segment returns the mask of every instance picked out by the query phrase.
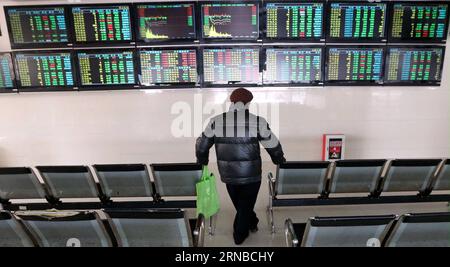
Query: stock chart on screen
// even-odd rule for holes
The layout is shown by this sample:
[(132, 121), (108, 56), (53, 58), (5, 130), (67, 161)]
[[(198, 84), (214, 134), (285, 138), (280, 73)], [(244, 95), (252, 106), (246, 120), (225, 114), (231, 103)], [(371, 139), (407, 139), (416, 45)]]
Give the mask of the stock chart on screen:
[(266, 24), (266, 37), (273, 39), (295, 39), (297, 40), (320, 39), (324, 38), (323, 33), (323, 25), (324, 7), (323, 3), (315, 2), (302, 2), (298, 3), (267, 3), (266, 6), (267, 13)]
[(359, 41), (363, 40), (368, 41), (385, 41), (386, 37), (386, 15), (387, 5), (384, 3), (370, 3), (366, 2), (362, 3), (354, 2), (330, 2), (329, 5), (328, 23), (329, 23), (327, 38), (328, 41)]
[(11, 89), (14, 87), (13, 76), (12, 60), (11, 55), (7, 53), (3, 54), (0, 53), (0, 90), (3, 89)]
[(138, 39), (142, 41), (180, 40), (181, 39), (196, 39), (195, 23), (194, 4), (190, 3), (184, 4), (158, 4), (141, 4), (137, 5), (137, 18), (139, 30)]
[(163, 50), (142, 50), (139, 52), (140, 60), (141, 77), (140, 78), (142, 85), (147, 86), (166, 84), (166, 85), (175, 84), (188, 84), (186, 83), (196, 84), (198, 76), (197, 73), (197, 55), (195, 49), (167, 49)]
[(5, 7), (8, 25), (11, 33), (10, 40), (13, 47), (18, 46), (29, 47), (46, 44), (66, 44), (70, 42), (65, 7)]
[(204, 81), (209, 84), (215, 84), (219, 85), (230, 84), (261, 84), (262, 78), (259, 69), (259, 49), (255, 48), (216, 48), (218, 49), (205, 48), (203, 51), (203, 69)]
[(320, 83), (323, 81), (322, 68), (322, 48), (268, 48), (266, 51), (266, 69), (263, 75), (263, 80), (265, 84), (311, 84)]
[(212, 3), (208, 4), (202, 4), (202, 14), (203, 38), (212, 39), (257, 39), (259, 36), (259, 13), (258, 4), (254, 3)]
[(383, 66), (384, 52), (383, 48), (367, 48), (345, 47), (328, 47), (327, 78), (326, 80), (331, 82), (346, 81), (352, 81), (356, 82), (360, 81), (369, 81), (380, 82), (383, 78)]
[(74, 87), (74, 82), (72, 57), (70, 52), (54, 53), (48, 53), (44, 52), (40, 53), (32, 53), (22, 52), (16, 54), (16, 64), (19, 77), (19, 85), (23, 88), (45, 88)]
[(132, 85), (136, 84), (134, 61), (134, 55), (133, 51), (126, 51), (106, 51), (78, 52), (77, 58), (78, 56), (79, 71), (81, 86), (85, 86), (89, 87), (96, 86)]
[(106, 6), (90, 6), (80, 6), (72, 7), (72, 13), (75, 32), (75, 41), (79, 43), (113, 42), (123, 42), (132, 41), (131, 14), (130, 8), (128, 5)]
[(430, 3), (425, 2), (421, 3), (393, 3), (392, 26), (389, 38), (390, 42), (401, 41), (423, 41), (438, 42), (445, 41), (447, 37), (447, 32), (449, 17), (449, 3)]
[(387, 51), (386, 68), (385, 81), (388, 83), (403, 83), (426, 82), (440, 82), (442, 75), (442, 71), (444, 56), (444, 47), (389, 47)]

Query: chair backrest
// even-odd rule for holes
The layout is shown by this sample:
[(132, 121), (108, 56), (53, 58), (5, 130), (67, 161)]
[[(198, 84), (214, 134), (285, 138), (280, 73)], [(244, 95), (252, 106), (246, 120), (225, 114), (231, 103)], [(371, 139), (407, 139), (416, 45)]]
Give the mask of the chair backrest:
[(33, 247), (34, 245), (32, 240), (25, 231), (23, 227), (9, 212), (5, 211), (0, 211), (0, 247)]
[(433, 187), (433, 190), (450, 190), (450, 160), (448, 159), (447, 159), (442, 167), (442, 171), (441, 169), (439, 176), (437, 178)]
[(131, 164), (129, 165), (95, 165), (93, 166), (97, 174), (103, 193), (108, 197), (153, 197), (153, 192), (150, 179), (147, 168), (144, 164)]
[(386, 160), (342, 160), (336, 162), (334, 173), (331, 179), (330, 193), (374, 193), (377, 189)]
[(36, 167), (39, 171), (52, 196), (57, 199), (62, 198), (95, 198), (99, 196), (97, 187), (89, 168), (85, 166), (40, 166)]
[(317, 217), (309, 219), (306, 228), (302, 243), (302, 247), (356, 247), (377, 246), (381, 246), (389, 229), (396, 218), (395, 214), (386, 216), (362, 216), (340, 217)]
[(22, 220), (24, 225), (37, 241), (39, 246), (44, 247), (112, 247), (112, 242), (101, 220), (95, 212), (60, 211), (19, 211), (14, 213)]
[(21, 199), (44, 199), (46, 195), (45, 190), (34, 173), (31, 168), (23, 167), (17, 168), (0, 168), (0, 200)]
[(325, 162), (320, 161), (316, 162), (289, 162), (278, 165), (275, 186), (275, 195), (292, 194), (320, 194), (324, 192), (326, 185), (327, 174), (330, 162)]
[(426, 190), (437, 168), (441, 161), (440, 159), (404, 159), (400, 160), (393, 160), (390, 165), (389, 169), (383, 181), (383, 192), (417, 191), (422, 192)]
[(444, 213), (413, 214), (406, 214), (401, 217), (395, 227), (387, 241), (385, 246), (394, 247), (450, 247), (450, 215), (449, 211)]
[(133, 211), (107, 210), (105, 211), (115, 237), (120, 247), (188, 247), (193, 245), (192, 236), (190, 229), (189, 222), (183, 210), (135, 210)]
[(174, 164), (150, 164), (157, 192), (161, 196), (196, 196), (196, 183), (201, 179), (202, 173), (202, 165), (191, 163), (178, 163)]

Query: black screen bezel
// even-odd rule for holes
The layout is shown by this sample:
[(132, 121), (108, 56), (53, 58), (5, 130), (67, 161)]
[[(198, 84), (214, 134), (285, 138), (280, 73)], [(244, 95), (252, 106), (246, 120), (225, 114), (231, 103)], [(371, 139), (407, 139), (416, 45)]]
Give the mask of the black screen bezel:
[[(262, 74), (262, 83), (264, 87), (300, 87), (319, 86), (323, 86), (325, 79), (325, 55), (326, 45), (305, 45), (301, 46), (287, 45), (280, 46), (282, 45), (263, 46), (263, 51), (264, 59), (263, 57), (264, 66)], [(265, 73), (267, 66), (267, 49), (313, 49), (316, 48), (321, 48), (321, 81), (317, 81), (306, 83), (266, 83), (264, 79)]]
[[(316, 42), (325, 43), (326, 37), (326, 18), (327, 14), (326, 5), (326, 0), (281, 0), (275, 1), (277, 0), (270, 0), (264, 1), (263, 12), (263, 19), (261, 20), (262, 30), (262, 37), (265, 43), (272, 43), (281, 41), (284, 42), (303, 43)], [(322, 29), (322, 33), (320, 38), (314, 38), (316, 37), (308, 38), (279, 38), (267, 37), (267, 4), (271, 4), (274, 3), (288, 3), (292, 4), (311, 3), (323, 3)]]
[[(200, 73), (199, 62), (199, 49), (194, 46), (185, 46), (183, 47), (144, 47), (136, 49), (136, 55), (138, 62), (138, 82), (139, 86), (143, 89), (170, 89), (191, 88), (200, 88), (202, 80)], [(142, 67), (140, 55), (141, 51), (158, 50), (180, 50), (183, 49), (194, 50), (196, 54), (196, 59), (197, 83), (165, 83), (153, 85), (145, 85), (141, 84), (140, 76), (142, 73)]]
[[(262, 39), (262, 10), (263, 12), (262, 5), (262, 1), (252, 0), (236, 1), (238, 0), (232, 1), (234, 0), (221, 1), (215, 0), (217, 1), (199, 1), (197, 5), (197, 13), (199, 17), (197, 26), (199, 27), (197, 30), (199, 40), (203, 43), (213, 43), (230, 42), (228, 43), (245, 42), (249, 43), (260, 42)], [(258, 8), (258, 13), (257, 17), (258, 19), (258, 23), (257, 27), (258, 35), (256, 38), (238, 38), (234, 37), (230, 38), (212, 38), (204, 37), (203, 26), (203, 8), (202, 8), (204, 4), (255, 4)]]
[[(135, 41), (134, 18), (134, 9), (131, 3), (123, 3), (117, 2), (119, 3), (101, 4), (85, 4), (69, 5), (69, 17), (71, 25), (73, 28), (72, 35), (73, 33), (73, 47), (109, 47), (129, 45), (135, 45)], [(73, 8), (91, 7), (107, 7), (109, 6), (126, 6), (129, 8), (130, 18), (130, 28), (131, 40), (115, 41), (90, 41), (82, 42), (76, 40), (76, 32), (74, 28), (75, 26), (73, 12), (72, 13)]]
[(15, 70), (14, 67), (14, 59), (12, 53), (8, 52), (0, 52), (0, 56), (8, 55), (10, 60), (9, 65), (10, 70), (11, 74), (12, 81), (13, 87), (11, 88), (4, 88), (0, 87), (0, 93), (17, 93), (17, 85), (15, 76), (16, 76)]
[[(73, 37), (74, 35), (72, 23), (69, 12), (69, 5), (61, 4), (63, 5), (34, 5), (4, 6), (5, 19), (7, 25), (11, 48), (14, 49), (23, 49), (44, 48), (68, 48), (72, 47), (74, 42)], [(35, 9), (44, 8), (64, 8), (68, 38), (69, 42), (47, 43), (28, 43), (18, 44), (14, 43), (13, 33), (10, 21), (10, 17), (8, 11), (8, 10), (14, 8), (37, 8)]]
[[(17, 51), (13, 52), (14, 64), (16, 81), (17, 87), (19, 92), (55, 92), (72, 91), (76, 91), (77, 85), (77, 72), (75, 68), (75, 62), (73, 50), (65, 49), (59, 50), (43, 50), (39, 51), (35, 50), (31, 51)], [(21, 85), (20, 80), (19, 70), (16, 58), (17, 54), (37, 54), (35, 55), (44, 54), (60, 54), (62, 53), (68, 53), (70, 54), (72, 69), (72, 73), (74, 85), (72, 86), (65, 86), (51, 87), (47, 86), (45, 87), (37, 86), (25, 87)]]
[[(330, 45), (326, 47), (325, 70), (324, 85), (329, 86), (338, 86), (342, 85), (349, 86), (380, 86), (384, 85), (385, 64), (386, 54), (386, 45), (366, 45), (368, 46), (362, 45)], [(383, 53), (381, 67), (381, 79), (378, 81), (356, 81), (334, 80), (328, 80), (329, 58), (329, 49), (333, 48), (368, 49), (377, 49), (379, 48), (383, 50)]]
[[(384, 73), (384, 85), (387, 86), (440, 86), (442, 81), (443, 76), (443, 72), (445, 60), (445, 53), (446, 47), (437, 45), (416, 45), (406, 46), (392, 45), (388, 45), (386, 49)], [(391, 82), (386, 78), (387, 76), (389, 60), (390, 52), (390, 48), (399, 48), (403, 49), (407, 48), (412, 49), (418, 48), (419, 49), (429, 49), (442, 48), (442, 63), (440, 69), (441, 76), (441, 80), (437, 81), (397, 81)]]
[[(381, 1), (371, 1), (365, 0), (361, 1), (349, 0), (327, 0), (325, 11), (326, 16), (325, 25), (325, 38), (327, 43), (378, 43), (383, 44), (387, 43), (388, 39), (388, 28), (389, 26), (387, 16), (389, 13), (389, 2), (385, 0)], [(386, 6), (384, 22), (385, 28), (384, 32), (385, 36), (382, 38), (343, 38), (345, 37), (337, 38), (330, 38), (331, 10), (331, 3), (340, 3), (361, 4), (383, 4)]]
[[(423, 43), (432, 45), (435, 44), (445, 44), (447, 40), (448, 36), (449, 27), (450, 21), (450, 2), (440, 1), (428, 1), (424, 2), (418, 1), (417, 2), (411, 1), (398, 1), (389, 3), (390, 7), (389, 10), (389, 24), (388, 37), (387, 35), (388, 40), (388, 44), (391, 43)], [(393, 23), (394, 5), (398, 4), (409, 4), (425, 6), (430, 5), (438, 5), (445, 4), (448, 6), (447, 11), (446, 25), (444, 37), (442, 39), (438, 38), (429, 39), (419, 38), (396, 38), (392, 37), (392, 27)]]
[[(74, 51), (75, 62), (76, 64), (77, 81), (78, 87), (80, 91), (94, 91), (101, 90), (105, 91), (110, 90), (133, 90), (140, 89), (139, 82), (138, 84), (136, 49), (134, 48), (116, 48), (118, 49), (111, 48), (106, 49), (79, 49)], [(133, 54), (133, 62), (135, 83), (133, 84), (107, 85), (109, 84), (101, 85), (82, 85), (81, 73), (80, 69), (79, 58), (79, 53), (95, 54), (110, 53), (118, 53), (118, 52), (122, 53), (130, 50)]]
[[(134, 28), (134, 32), (136, 43), (143, 46), (147, 45), (164, 44), (188, 44), (198, 42), (199, 39), (198, 34), (199, 36), (198, 28), (199, 30), (198, 23), (197, 15), (198, 10), (197, 6), (197, 2), (188, 2), (152, 2), (134, 3), (133, 6)], [(152, 40), (144, 41), (140, 36), (139, 26), (138, 5), (151, 5), (149, 4), (160, 5), (162, 4), (167, 5), (192, 4), (193, 8), (193, 13), (195, 37), (189, 38), (168, 39), (156, 40)]]
[[(208, 88), (232, 87), (259, 87), (263, 86), (262, 68), (261, 64), (262, 60), (262, 52), (263, 50), (261, 46), (255, 45), (234, 45), (232, 46), (207, 46), (199, 48), (199, 52), (201, 59), (201, 63), (199, 66), (201, 73), (201, 81), (202, 87)], [(218, 84), (211, 82), (206, 82), (204, 78), (204, 60), (203, 58), (204, 50), (211, 49), (241, 49), (244, 48), (256, 49), (259, 53), (259, 72), (261, 76), (261, 80), (257, 83), (238, 83)]]

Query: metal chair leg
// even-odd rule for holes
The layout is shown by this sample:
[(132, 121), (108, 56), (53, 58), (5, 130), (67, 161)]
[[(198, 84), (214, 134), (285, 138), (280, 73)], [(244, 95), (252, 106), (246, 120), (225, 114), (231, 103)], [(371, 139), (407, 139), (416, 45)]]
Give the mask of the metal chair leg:
[(215, 232), (215, 221), (216, 221), (215, 219), (217, 215), (214, 215), (209, 218), (209, 223), (208, 232), (210, 236), (214, 236)]

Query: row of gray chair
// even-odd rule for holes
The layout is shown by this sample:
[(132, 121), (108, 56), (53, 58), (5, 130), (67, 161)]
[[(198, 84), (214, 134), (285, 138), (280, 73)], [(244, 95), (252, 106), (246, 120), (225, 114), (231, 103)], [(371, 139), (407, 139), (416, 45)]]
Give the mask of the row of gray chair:
[(167, 246), (174, 247), (196, 247), (203, 246), (204, 238), (204, 217), (200, 214), (196, 220), (188, 220), (185, 210), (177, 209), (164, 209), (162, 210), (114, 210), (92, 211), (17, 211), (13, 213), (6, 211), (0, 211), (0, 247), (85, 247), (163, 247)]
[[(275, 178), (271, 172), (268, 176), (270, 196), (268, 209), (272, 232), (275, 232), (274, 217), (274, 207), (306, 205), (314, 203), (310, 205), (368, 204), (425, 201), (442, 201), (442, 197), (425, 197), (434, 194), (447, 193), (450, 189), (450, 160), (432, 159), (402, 159), (390, 160), (382, 159), (380, 160), (344, 160), (333, 162), (288, 162), (278, 166)], [(304, 201), (311, 199), (303, 198), (298, 199), (298, 195), (302, 197), (307, 195), (318, 197), (313, 201)], [(410, 197), (403, 196), (404, 192), (416, 192)], [(349, 195), (353, 197), (342, 198)], [(293, 200), (293, 194), (297, 196)], [(358, 198), (352, 196), (363, 196)], [(399, 193), (397, 198), (395, 193)]]
[(400, 216), (395, 215), (377, 216), (325, 217), (316, 217), (310, 218), (306, 224), (294, 223), (288, 218), (285, 223), (285, 229), (286, 245), (290, 247), (361, 247), (367, 246), (372, 247), (450, 247), (450, 212), (442, 213), (407, 214)]
[[(182, 164), (154, 164), (150, 165), (153, 181), (151, 179), (147, 166), (143, 164), (113, 165), (73, 166), (39, 166), (35, 168), (45, 183), (40, 183), (34, 170), (28, 167), (14, 168), (0, 168), (0, 202), (5, 203), (11, 200), (22, 199), (47, 199), (51, 204), (66, 198), (74, 199), (89, 198), (98, 198), (103, 201), (108, 201), (114, 198), (147, 197), (159, 201), (161, 197), (182, 196), (196, 196), (195, 186), (201, 177), (202, 169), (201, 165), (190, 163)], [(99, 183), (94, 180), (93, 172), (95, 173)]]

